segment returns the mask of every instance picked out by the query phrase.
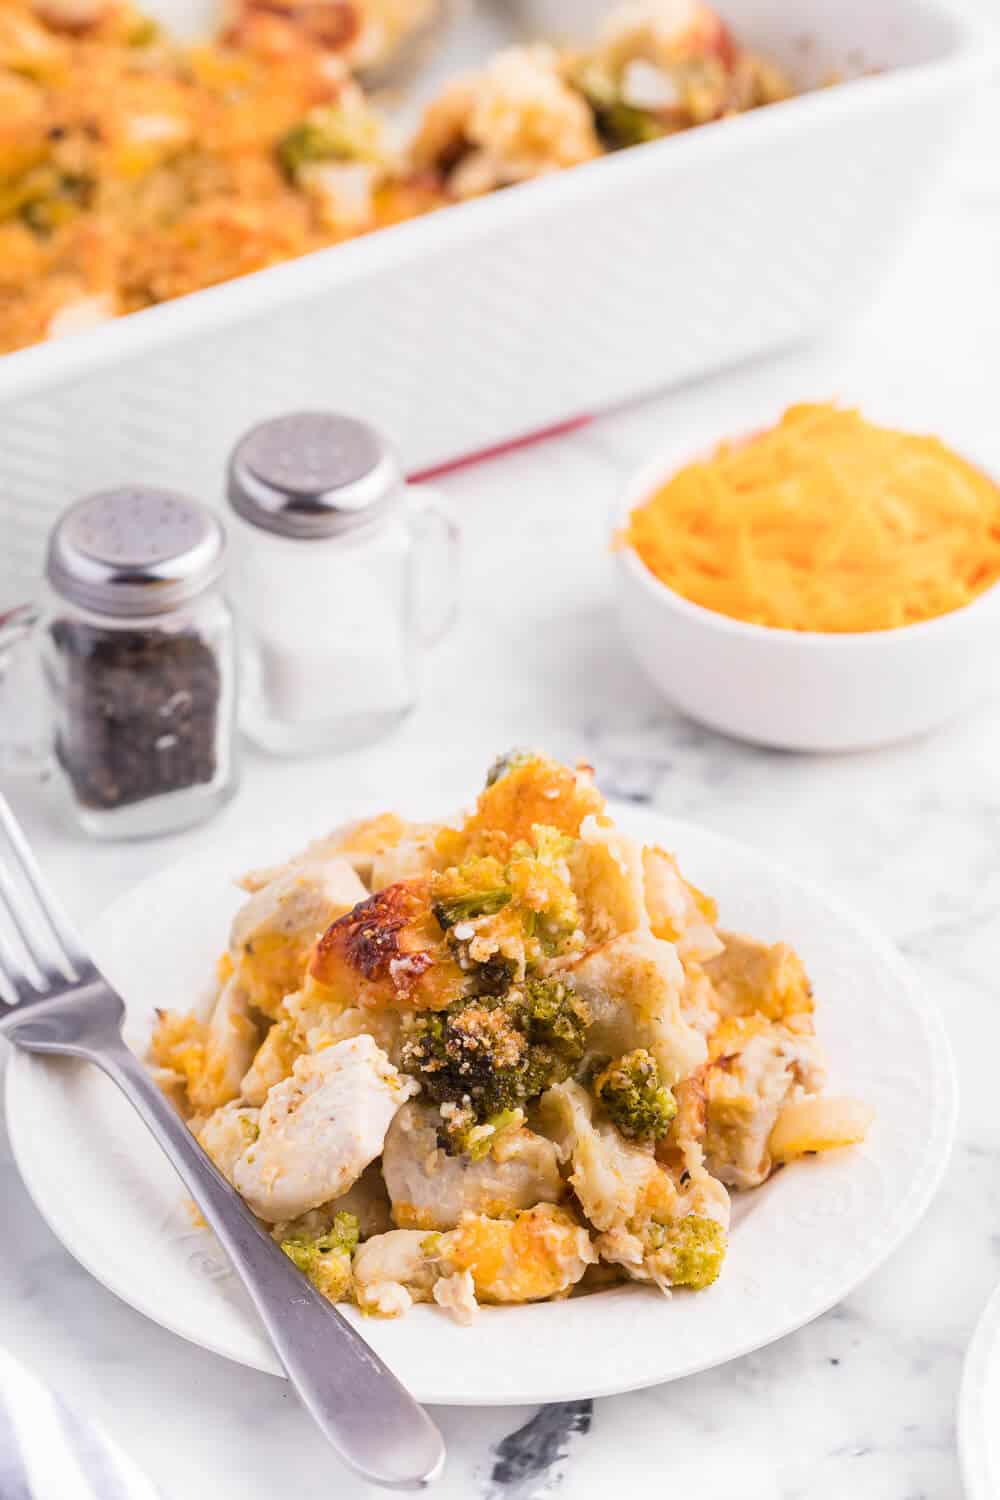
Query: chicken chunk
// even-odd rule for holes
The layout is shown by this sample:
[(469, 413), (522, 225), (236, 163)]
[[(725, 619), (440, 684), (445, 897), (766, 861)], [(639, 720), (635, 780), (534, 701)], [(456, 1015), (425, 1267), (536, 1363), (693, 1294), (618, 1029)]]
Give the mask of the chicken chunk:
[(238, 884), (250, 893), (256, 892), (294, 867), (311, 864), (323, 864), (335, 858), (342, 859), (350, 865), (369, 889), (372, 865), (377, 855), (394, 847), (404, 838), (411, 826), (395, 813), (386, 813), (339, 826), (323, 837), (312, 841), (282, 864), (252, 869), (239, 878)]
[(674, 942), (683, 961), (702, 964), (722, 952), (723, 944), (714, 927), (717, 916), (716, 904), (684, 879), (673, 856), (658, 847), (652, 846), (644, 849), (642, 853), (645, 901), (652, 931), (658, 937)]
[(475, 1283), (471, 1271), (465, 1270), (440, 1277), (435, 1283), (432, 1292), (434, 1301), (454, 1318), (461, 1325), (468, 1326), (474, 1319), (478, 1306), (475, 1289)]
[(372, 857), (369, 884), (374, 893), (394, 884), (417, 878), (442, 868), (443, 862), (436, 846), (436, 838), (439, 828), (435, 824), (405, 825), (405, 831), (398, 840), (377, 850)]
[(235, 1164), (259, 1135), (259, 1110), (234, 1103), (230, 1103), (215, 1111), (197, 1133), (197, 1139), (220, 1172), (232, 1183)]
[(712, 1041), (713, 1060), (706, 1073), (707, 1121), (704, 1150), (712, 1175), (734, 1188), (750, 1188), (766, 1180), (774, 1165), (768, 1142), (785, 1102), (800, 1094), (817, 1094), (823, 1085), (825, 1072), (819, 1045), (813, 1036), (800, 1035), (760, 1017), (724, 1021)]
[(704, 1062), (708, 1053), (703, 1035), (683, 1017), (682, 1002), (685, 989), (685, 974), (674, 945), (641, 931), (621, 936), (592, 950), (568, 970), (580, 998), (588, 1005), (593, 1021), (587, 1040), (591, 1051), (613, 1056), (646, 1047), (656, 1059), (663, 1082), (669, 1087), (688, 1075)]
[(382, 1151), (385, 1135), (397, 1110), (418, 1088), (412, 1080), (400, 1076), (370, 1036), (358, 1036), (296, 1061), (291, 1076), (271, 1089), (259, 1118), (260, 1135), (234, 1166), (234, 1184), (256, 1214), (270, 1222), (292, 1219), (343, 1194)]
[(704, 964), (705, 972), (715, 988), (721, 1013), (728, 1016), (743, 1016), (757, 1012), (772, 1020), (783, 1020), (791, 1016), (806, 1015), (813, 1011), (812, 987), (802, 963), (792, 948), (781, 942), (769, 945), (736, 933), (725, 932), (720, 935), (723, 945), (721, 952)]
[(354, 870), (343, 860), (335, 859), (324, 862), (294, 865), (253, 894), (237, 914), (232, 926), (229, 951), (238, 977), (252, 1004), (268, 1016), (275, 1016), (283, 999), (302, 985), (309, 956), (315, 944), (330, 925), (366, 898), (367, 894)]
[(378, 1161), (371, 1163), (356, 1181), (342, 1195), (327, 1206), (329, 1212), (349, 1212), (357, 1219), (360, 1236), (364, 1239), (389, 1231), (393, 1226), (390, 1202)]
[(428, 880), (419, 879), (391, 885), (365, 900), (330, 926), (317, 946), (309, 968), (310, 978), (326, 989), (326, 999), (340, 1006), (358, 1006), (376, 1009), (442, 1009), (464, 993), (469, 983), (433, 913)]
[(565, 1192), (554, 1143), (522, 1126), (501, 1132), (490, 1150), (478, 1161), (465, 1154), (449, 1155), (437, 1142), (442, 1119), (438, 1108), (412, 1101), (399, 1110), (386, 1136), (382, 1168), (396, 1223), (402, 1227), (443, 1230), (454, 1228), (465, 1210), (498, 1217), (545, 1202), (557, 1203)]
[(512, 47), (498, 54), (480, 74), (454, 80), (429, 108), (412, 147), (414, 162), (446, 172), (448, 187), (458, 197), (467, 198), (593, 158), (601, 154), (591, 112), (583, 98), (563, 81), (558, 54), (549, 46)]
[(354, 1036), (369, 1034), (397, 1066), (400, 1042), (401, 1016), (398, 1011), (365, 1009), (355, 1005), (346, 1005), (330, 998), (330, 990), (308, 977), (303, 990), (287, 998), (284, 1008), (289, 1019), (295, 1044), (302, 1050), (315, 1052), (335, 1043)]
[(677, 1112), (666, 1134), (656, 1145), (656, 1158), (673, 1172), (683, 1171), (687, 1154), (692, 1144), (702, 1145), (707, 1127), (707, 1104), (704, 1067), (674, 1086), (673, 1092), (677, 1105)]
[(301, 1238), (310, 1239), (327, 1235), (334, 1226), (337, 1214), (351, 1214), (357, 1222), (358, 1232), (362, 1240), (387, 1232), (393, 1228), (388, 1197), (377, 1162), (372, 1162), (349, 1188), (337, 1198), (292, 1220), (279, 1221), (273, 1226), (272, 1235), (279, 1243), (289, 1238)]
[(399, 1229), (375, 1236), (361, 1244), (355, 1254), (353, 1267), (355, 1297), (362, 1310), (371, 1314), (388, 1317), (401, 1315), (416, 1301), (429, 1301), (440, 1271), (434, 1238), (421, 1231)]
[(584, 820), (580, 830), (580, 840), (571, 858), (574, 888), (580, 902), (582, 924), (591, 942), (602, 943), (631, 932), (646, 932), (675, 944), (684, 962), (700, 962), (721, 952), (722, 944), (714, 931), (715, 905), (683, 878), (673, 857), (658, 847), (642, 847), (640, 843), (591, 815)]
[(598, 51), (602, 61), (611, 68), (620, 69), (638, 58), (665, 69), (708, 56), (717, 56), (727, 62), (732, 58), (733, 46), (723, 22), (710, 8), (699, 0), (628, 0), (610, 11), (598, 37)]
[(581, 924), (591, 944), (602, 944), (629, 933), (649, 931), (649, 920), (646, 907), (642, 850), (637, 841), (589, 815), (582, 823), (579, 842), (570, 855), (569, 862), (573, 886), (579, 903)]
[(587, 1220), (600, 1232), (635, 1219), (651, 1194), (661, 1187), (667, 1201), (664, 1206), (672, 1207), (673, 1194), (668, 1180), (655, 1159), (652, 1144), (626, 1141), (608, 1120), (597, 1119), (593, 1097), (579, 1084), (569, 1080), (547, 1091), (541, 1102), (541, 1123), (558, 1146), (561, 1159), (571, 1168), (569, 1180)]
[(250, 1014), (250, 1001), (247, 992), (234, 976), (224, 984), (212, 1012), (208, 1034), (209, 1052), (215, 1071), (214, 1085), (225, 1098), (223, 1102), (240, 1097), (242, 1079), (253, 1060), (260, 1038), (260, 1031)]
[(250, 1063), (240, 1085), (240, 1095), (248, 1103), (259, 1107), (263, 1105), (271, 1088), (289, 1075), (297, 1058), (301, 1055), (304, 1049), (297, 1040), (291, 1020), (284, 1019), (274, 1022)]
[(680, 937), (676, 926), (666, 925), (667, 913), (694, 931), (694, 943), (714, 951), (694, 894), (665, 855), (647, 849), (591, 815), (584, 820), (570, 863), (584, 930), (594, 946), (571, 970), (579, 993), (591, 1008), (594, 1024), (587, 1043), (593, 1051), (617, 1054), (644, 1047), (652, 1052), (668, 1085), (686, 1075), (705, 1058), (705, 1045), (685, 1002), (691, 986), (673, 938)]
[(684, 963), (685, 981), (680, 1000), (680, 1012), (685, 1022), (706, 1039), (716, 1030), (720, 1021), (720, 1016), (718, 996), (709, 978), (696, 963)]

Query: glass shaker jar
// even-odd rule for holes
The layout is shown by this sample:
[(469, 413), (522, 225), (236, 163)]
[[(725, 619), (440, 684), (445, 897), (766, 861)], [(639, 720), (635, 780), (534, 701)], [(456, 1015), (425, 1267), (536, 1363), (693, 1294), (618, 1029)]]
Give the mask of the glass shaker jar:
[[(234, 448), (228, 474), (234, 588), (244, 653), (241, 723), (248, 736), (270, 752), (292, 754), (345, 749), (372, 741), (387, 732), (409, 712), (418, 698), (422, 650), (442, 637), (454, 619), (458, 527), (430, 495), (404, 483), (395, 455), (379, 434), (363, 422), (334, 413), (306, 412), (270, 420), (250, 430)], [(428, 553), (436, 552), (440, 566), (428, 577)]]
[(232, 616), (220, 590), (225, 546), (223, 528), (207, 510), (183, 496), (143, 486), (103, 492), (77, 502), (60, 517), (49, 540), (45, 587), (32, 634), (39, 644), (52, 754), (80, 826), (97, 837), (127, 838), (172, 832), (205, 819), (230, 797), (236, 786), (235, 726), (236, 682)]

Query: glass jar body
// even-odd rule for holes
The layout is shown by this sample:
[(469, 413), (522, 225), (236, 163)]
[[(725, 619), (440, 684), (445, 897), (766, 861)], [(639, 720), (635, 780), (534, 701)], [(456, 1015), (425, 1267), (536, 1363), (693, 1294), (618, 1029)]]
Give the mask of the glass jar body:
[(271, 753), (291, 755), (344, 750), (376, 740), (393, 728), (414, 706), (419, 692), (421, 645), (414, 609), (414, 539), (406, 512), (401, 505), (377, 525), (363, 526), (348, 535), (305, 539), (279, 536), (233, 516), (230, 532), (235, 601), (240, 620), (242, 649), (242, 727), (250, 739)]
[(181, 607), (160, 615), (133, 618), (91, 613), (49, 590), (42, 603), (41, 660), (51, 718), (54, 762), (78, 823), (91, 836), (119, 839), (165, 834), (193, 825), (212, 815), (234, 793), (239, 775), (235, 742), (236, 656), (232, 615), (218, 588), (213, 588)]

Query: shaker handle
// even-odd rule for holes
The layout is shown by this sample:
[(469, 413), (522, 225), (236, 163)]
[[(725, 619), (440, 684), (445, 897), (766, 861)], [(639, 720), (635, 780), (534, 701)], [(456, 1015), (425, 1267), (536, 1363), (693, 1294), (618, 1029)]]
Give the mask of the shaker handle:
[(37, 774), (48, 768), (51, 759), (50, 728), (45, 708), (40, 664), (35, 639), (35, 632), (41, 616), (41, 610), (34, 603), (25, 603), (0, 614), (0, 770), (20, 774)]
[(408, 498), (411, 514), (417, 521), (417, 540), (421, 550), (431, 547), (440, 555), (437, 571), (440, 576), (440, 588), (434, 591), (440, 603), (430, 623), (422, 617), (423, 611), (418, 611), (414, 627), (423, 646), (437, 645), (454, 625), (459, 609), (458, 569), (461, 553), (461, 530), (449, 507), (437, 493), (421, 485), (408, 488)]

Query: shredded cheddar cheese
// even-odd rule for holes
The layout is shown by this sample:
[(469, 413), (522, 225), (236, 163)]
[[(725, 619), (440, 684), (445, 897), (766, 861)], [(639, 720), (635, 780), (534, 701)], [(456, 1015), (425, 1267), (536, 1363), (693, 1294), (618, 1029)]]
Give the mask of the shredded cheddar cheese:
[(686, 465), (631, 514), (622, 539), (658, 579), (689, 601), (741, 621), (787, 629), (824, 632), (867, 632), (904, 626), (945, 614), (970, 602), (1000, 578), (1000, 487), (936, 439), (873, 426), (857, 412), (831, 405), (793, 405), (776, 426), (741, 443), (723, 443), (710, 459)]

